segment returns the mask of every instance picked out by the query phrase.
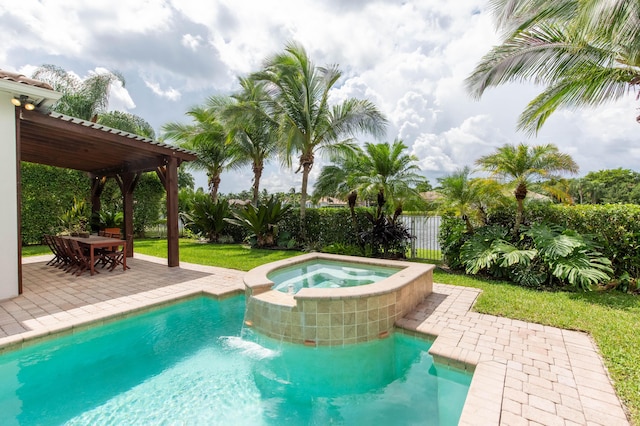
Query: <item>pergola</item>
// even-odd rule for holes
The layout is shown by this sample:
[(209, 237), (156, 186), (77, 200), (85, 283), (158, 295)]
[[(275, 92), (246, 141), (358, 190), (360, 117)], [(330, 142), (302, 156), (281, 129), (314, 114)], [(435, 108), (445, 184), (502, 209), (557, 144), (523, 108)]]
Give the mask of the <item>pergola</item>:
[[(16, 135), (18, 162), (24, 161), (78, 170), (87, 172), (91, 180), (92, 211), (100, 211), (100, 196), (107, 178), (114, 178), (122, 190), (124, 210), (124, 235), (128, 236), (133, 234), (133, 192), (140, 176), (144, 172), (155, 171), (164, 185), (167, 195), (167, 218), (168, 266), (179, 266), (178, 241), (178, 193), (177, 168), (184, 161), (191, 161), (197, 158), (192, 152), (176, 147), (86, 121), (55, 113), (44, 113), (36, 110), (30, 111), (17, 107), (16, 116)], [(133, 247), (128, 247), (129, 256), (133, 255)], [(19, 284), (21, 293), (21, 277)]]
[[(139, 178), (143, 172), (155, 171), (164, 185), (167, 195), (167, 218), (168, 266), (179, 266), (178, 233), (178, 185), (177, 174), (178, 166), (184, 161), (191, 161), (197, 158), (195, 154), (186, 150), (128, 133), (102, 126), (95, 123), (49, 112), (50, 107), (63, 95), (46, 83), (0, 69), (0, 199), (4, 202), (0, 208), (0, 221), (6, 226), (0, 227), (0, 240), (4, 246), (0, 262), (3, 278), (0, 282), (0, 300), (14, 297), (22, 292), (21, 239), (21, 213), (20, 162), (24, 161), (84, 171), (90, 176), (93, 211), (100, 210), (100, 196), (107, 178), (115, 178), (122, 191), (124, 210), (124, 232), (126, 238), (133, 233), (133, 193)], [(128, 247), (128, 255), (132, 255), (134, 248)]]

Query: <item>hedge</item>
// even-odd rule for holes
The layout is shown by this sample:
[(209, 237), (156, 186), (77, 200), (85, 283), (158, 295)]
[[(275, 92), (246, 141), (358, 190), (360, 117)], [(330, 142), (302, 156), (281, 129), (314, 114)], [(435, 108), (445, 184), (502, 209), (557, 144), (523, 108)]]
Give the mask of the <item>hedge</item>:
[[(86, 173), (78, 171), (24, 162), (21, 165), (21, 189), (22, 195), (21, 216), (22, 245), (41, 244), (44, 234), (53, 234), (63, 230), (59, 218), (62, 214), (72, 206), (74, 198), (82, 199), (90, 204), (90, 181)], [(158, 219), (164, 208), (161, 202), (164, 193), (164, 189), (155, 173), (145, 173), (139, 181), (134, 192), (134, 231), (138, 236), (148, 226), (153, 224)], [(109, 179), (101, 198), (104, 209), (122, 209), (122, 197), (115, 181)]]
[[(640, 205), (630, 204), (584, 205), (569, 206), (545, 203), (531, 202), (526, 205), (524, 213), (524, 224), (542, 223), (555, 224), (571, 229), (583, 235), (591, 236), (599, 246), (601, 252), (612, 261), (614, 276), (619, 277), (626, 273), (633, 277), (640, 277)], [(440, 232), (440, 238), (443, 249), (443, 255), (446, 261), (456, 264), (456, 252), (461, 244), (452, 244), (451, 237), (455, 235), (460, 235), (459, 219), (449, 219), (442, 222)], [(514, 226), (515, 210), (512, 206), (490, 212), (488, 219), (489, 224), (500, 224), (510, 228)]]

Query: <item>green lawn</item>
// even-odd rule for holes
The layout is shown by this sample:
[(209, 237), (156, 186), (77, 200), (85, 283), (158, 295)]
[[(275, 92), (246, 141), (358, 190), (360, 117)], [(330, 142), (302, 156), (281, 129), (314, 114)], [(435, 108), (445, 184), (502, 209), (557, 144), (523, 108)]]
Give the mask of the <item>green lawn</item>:
[[(602, 353), (618, 394), (630, 410), (633, 424), (640, 426), (640, 297), (616, 292), (569, 293), (535, 291), (503, 282), (486, 280), (462, 275), (451, 274), (436, 269), (434, 280), (441, 283), (478, 288), (484, 290), (473, 309), (479, 312), (568, 329), (586, 331), (592, 335)], [(247, 271), (258, 265), (294, 256), (302, 252), (292, 251), (251, 249), (238, 245), (225, 245), (205, 244), (188, 240), (180, 240), (180, 259), (185, 262), (224, 267)], [(135, 252), (162, 257), (167, 257), (166, 240), (135, 240)], [(23, 247), (23, 256), (48, 253), (48, 248)]]

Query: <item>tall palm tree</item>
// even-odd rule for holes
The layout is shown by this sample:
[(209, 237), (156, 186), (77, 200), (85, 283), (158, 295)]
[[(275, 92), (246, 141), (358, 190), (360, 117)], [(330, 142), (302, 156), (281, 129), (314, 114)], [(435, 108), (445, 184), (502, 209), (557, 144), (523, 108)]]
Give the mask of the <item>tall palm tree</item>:
[(51, 109), (63, 114), (94, 122), (98, 120), (99, 115), (107, 111), (109, 100), (109, 93), (111, 85), (119, 81), (124, 88), (125, 80), (120, 73), (113, 71), (92, 74), (84, 80), (58, 66), (47, 64), (41, 66), (33, 73), (32, 78), (48, 83), (57, 91), (64, 94)]
[(524, 201), (528, 192), (528, 187), (535, 181), (542, 181), (559, 178), (562, 172), (577, 173), (578, 166), (570, 155), (559, 152), (558, 148), (552, 144), (533, 146), (528, 146), (522, 143), (516, 146), (507, 144), (497, 149), (496, 153), (480, 157), (476, 162), (482, 169), (491, 173), (509, 187), (515, 187), (514, 194), (517, 204), (516, 220), (514, 227), (514, 233), (518, 233), (523, 219)]
[(596, 106), (622, 97), (640, 84), (640, 3), (623, 0), (491, 0), (499, 28), (507, 33), (503, 43), (494, 47), (484, 56), (466, 81), (467, 87), (473, 97), (480, 98), (487, 88), (510, 82), (529, 80), (547, 87), (531, 101), (521, 115), (518, 127), (532, 133), (537, 132), (552, 113), (559, 108), (570, 107)]
[(299, 165), (296, 172), (302, 172), (301, 200), (300, 211), (302, 237), (306, 239), (305, 220), (308, 178), (314, 163), (315, 156), (318, 151), (325, 151), (330, 154), (335, 154), (353, 149), (354, 144), (352, 138), (359, 134), (369, 134), (381, 136), (386, 126), (386, 120), (374, 104), (369, 101), (350, 98), (337, 105), (330, 106), (329, 101), (330, 91), (340, 78), (341, 73), (337, 66), (317, 67), (309, 58), (304, 48), (299, 44), (292, 42), (287, 45), (284, 52), (275, 55), (267, 59), (263, 70), (252, 75), (252, 79), (266, 82), (273, 101), (271, 107), (279, 124), (279, 131), (284, 161), (290, 167), (293, 155), (298, 155)]
[(223, 109), (221, 114), (229, 131), (229, 137), (228, 142), (233, 144), (233, 154), (237, 160), (234, 164), (239, 166), (250, 163), (254, 175), (252, 187), (253, 197), (253, 204), (257, 206), (260, 193), (260, 181), (264, 167), (266, 161), (277, 153), (277, 123), (270, 114), (268, 104), (270, 99), (265, 89), (265, 83), (256, 81), (246, 78), (240, 78), (241, 91), (231, 97), (234, 102), (230, 103)]
[(363, 150), (359, 148), (349, 157), (336, 158), (334, 164), (323, 167), (314, 188), (314, 198), (325, 196), (338, 196), (344, 198), (353, 190), (357, 191), (363, 199), (374, 199), (382, 188), (387, 199), (391, 201), (389, 207), (392, 211), (407, 201), (421, 200), (419, 192), (415, 189), (417, 185), (425, 181), (425, 177), (419, 174), (419, 167), (415, 163), (419, 160), (415, 157), (406, 153), (407, 146), (400, 140), (396, 140), (391, 144), (387, 142), (374, 144), (366, 142)]
[(231, 166), (234, 160), (230, 149), (230, 145), (226, 143), (227, 133), (218, 115), (220, 108), (221, 100), (217, 98), (209, 98), (205, 106), (195, 106), (185, 113), (193, 119), (191, 124), (172, 122), (166, 124), (162, 127), (165, 138), (177, 141), (181, 147), (194, 151), (199, 158), (188, 165), (192, 168), (205, 171), (208, 178), (209, 193), (213, 202), (217, 201), (219, 187), (221, 180), (220, 176), (225, 169)]

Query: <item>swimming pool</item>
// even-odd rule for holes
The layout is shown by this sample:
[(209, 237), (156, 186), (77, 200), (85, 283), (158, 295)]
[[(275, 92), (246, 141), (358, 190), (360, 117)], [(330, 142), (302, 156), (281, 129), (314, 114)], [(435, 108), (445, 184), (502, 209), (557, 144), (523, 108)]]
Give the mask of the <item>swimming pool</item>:
[(457, 424), (471, 379), (470, 375), (433, 364), (428, 342), (398, 333), (386, 339), (338, 348), (313, 348), (269, 340), (242, 330), (245, 297), (239, 296), (220, 301), (202, 297), (186, 301), (84, 331), (45, 341), (0, 356), (0, 423), (4, 425), (19, 424), (155, 424), (159, 423), (214, 424), (326, 424), (405, 423)]
[(387, 266), (369, 265), (328, 260), (312, 260), (279, 269), (269, 273), (267, 277), (274, 282), (273, 289), (293, 295), (303, 288), (338, 288), (365, 285), (377, 282), (389, 277), (402, 269)]

